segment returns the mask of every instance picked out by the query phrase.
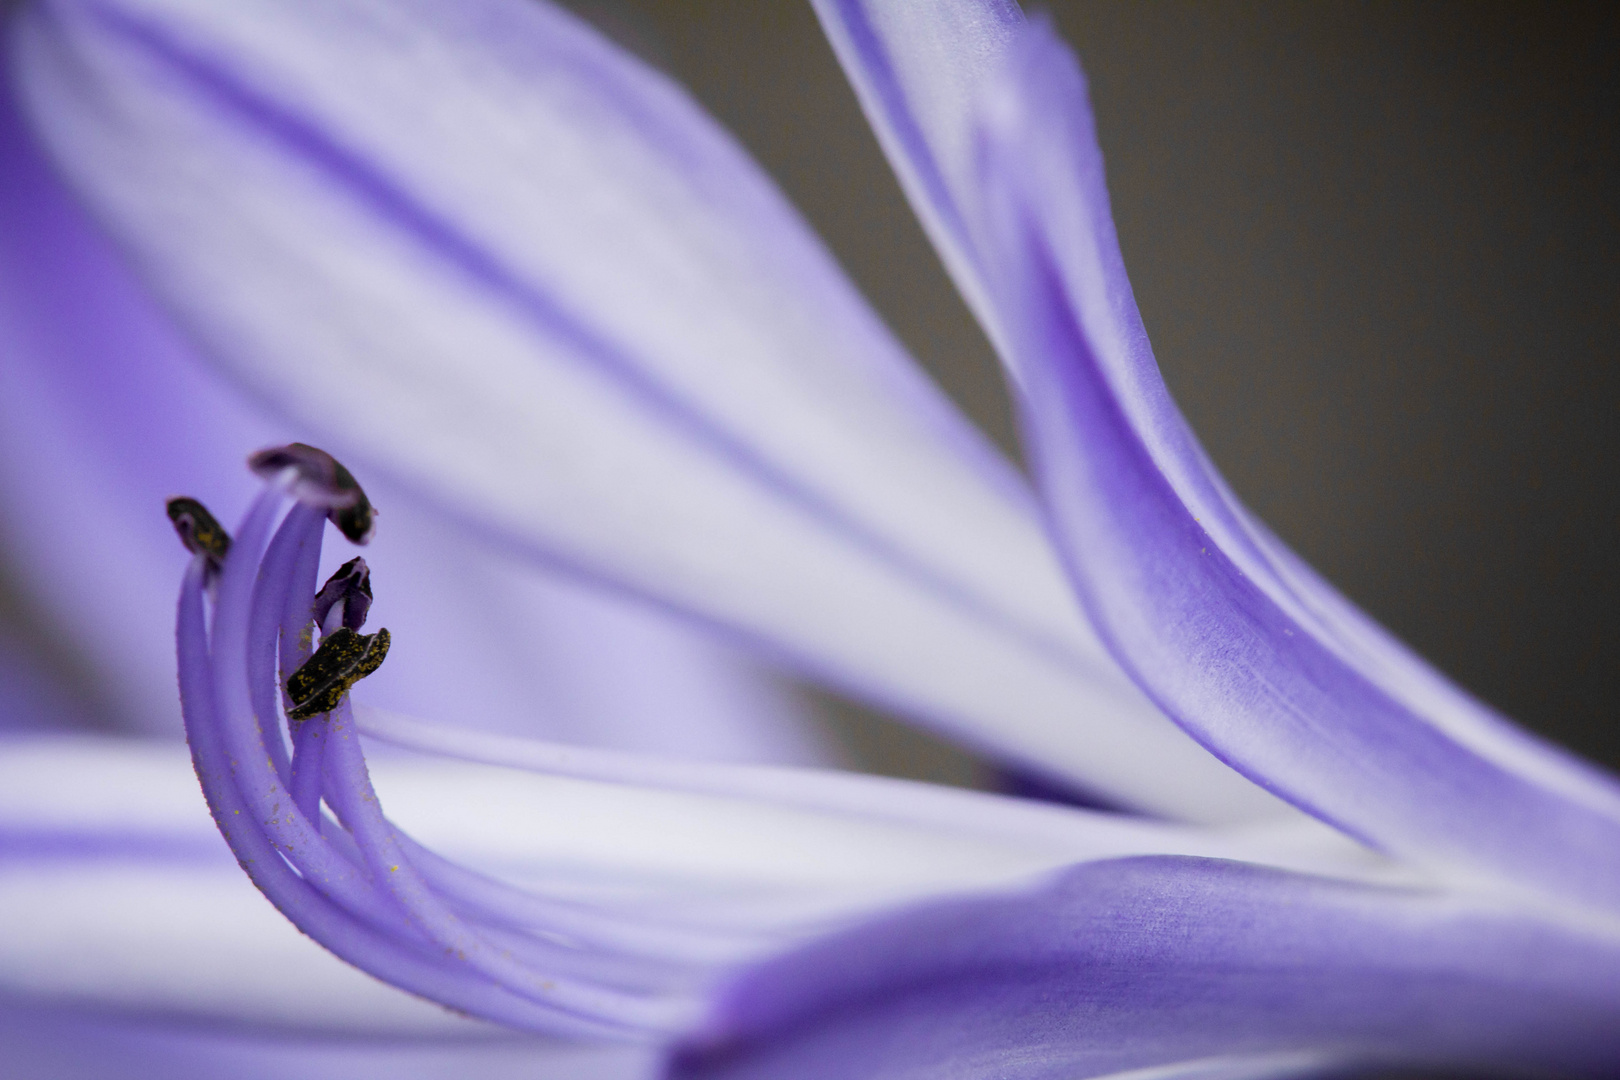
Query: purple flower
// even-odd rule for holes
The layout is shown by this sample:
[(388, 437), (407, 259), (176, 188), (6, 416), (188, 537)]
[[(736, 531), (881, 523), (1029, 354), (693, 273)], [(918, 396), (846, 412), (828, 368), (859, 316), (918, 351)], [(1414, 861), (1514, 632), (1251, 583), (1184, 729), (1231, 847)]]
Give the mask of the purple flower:
[[(312, 638), (326, 515), (359, 507), (328, 459), (304, 450), (254, 459), (265, 480), (223, 560), (199, 553), (186, 573), (179, 612), (179, 674), (191, 754), (215, 823), (200, 812), (179, 747), (38, 739), (0, 751), (0, 821), (14, 850), (0, 900), (31, 933), (4, 954), (6, 986), (41, 1018), (29, 1043), (47, 1056), (73, 1040), (203, 1073), (271, 1053), (295, 1071), (705, 1077), (1274, 1076), (1383, 1064), (1608, 1076), (1620, 1051), (1620, 796), (1611, 779), (1516, 730), (1436, 674), (1331, 590), (1235, 503), (1160, 382), (1120, 261), (1081, 73), (1048, 28), (1004, 2), (818, 3), (817, 10), (927, 231), (1008, 366), (1037, 482), (1033, 493), (921, 377), (769, 183), (681, 93), (552, 8), (530, 2), (58, 0), (24, 10), (9, 40), (16, 99), (4, 113), (8, 227), (54, 261), (25, 277), (10, 249), (2, 334), (25, 363), (4, 405), (8, 505), (61, 506), (49, 528), (8, 525), (71, 624), (162, 731), (165, 666), (126, 632), (150, 619), (157, 501), (181, 488), (222, 509), (247, 492), (225, 472), (246, 450), (295, 437), (338, 453), (382, 510), (370, 627), (361, 603), (333, 606)], [(1150, 816), (1105, 812), (806, 768), (816, 750), (745, 662), (626, 602), (529, 581), (529, 562), (678, 613), (756, 654), (888, 705), (1052, 786)], [(394, 1040), (362, 1060), (306, 1044), (318, 1031)], [(341, 640), (355, 648), (314, 662), (332, 694), (311, 717), (296, 672)], [(151, 1029), (75, 1015), (87, 1005), (164, 1021)], [(588, 670), (534, 674), (561, 640)], [(243, 867), (285, 922), (220, 857), (215, 822)], [(620, 691), (570, 709), (558, 686)]]

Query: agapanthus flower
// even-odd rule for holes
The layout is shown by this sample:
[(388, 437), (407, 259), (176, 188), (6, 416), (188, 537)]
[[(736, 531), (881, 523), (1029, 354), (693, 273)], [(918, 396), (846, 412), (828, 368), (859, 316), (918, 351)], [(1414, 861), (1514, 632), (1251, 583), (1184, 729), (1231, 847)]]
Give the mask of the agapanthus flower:
[[(928, 233), (1007, 366), (1036, 482), (1033, 491), (924, 380), (769, 183), (682, 93), (566, 15), (534, 2), (53, 0), (23, 10), (9, 40), (16, 102), (4, 121), (13, 226), (33, 229), (65, 266), (35, 281), (35, 315), (7, 306), (8, 347), (62, 359), (5, 401), (16, 488), (40, 484), (53, 519), (17, 530), (69, 617), (93, 626), (128, 589), (142, 546), (110, 563), (96, 535), (114, 524), (158, 542), (161, 486), (192, 556), (180, 594), (178, 671), (191, 759), (214, 819), (202, 813), (179, 747), (36, 742), (6, 748), (3, 822), (19, 854), (3, 894), (30, 944), (8, 944), (7, 976), (52, 1038), (126, 1047), (203, 1071), (259, 1053), (299, 1070), (704, 1077), (1277, 1076), (1383, 1064), (1609, 1076), (1620, 1059), (1620, 792), (1610, 778), (1513, 728), (1425, 665), (1317, 578), (1238, 504), (1203, 455), (1161, 383), (1120, 260), (1081, 73), (1049, 28), (996, 1), (817, 2), (820, 17)], [(582, 635), (652, 696), (603, 750), (536, 740), (571, 733), (522, 687), (536, 654), (522, 560), (654, 603), (764, 656), (891, 707), (1103, 811), (776, 763), (815, 756), (766, 690), (739, 702), (734, 659), (695, 654), (724, 693), (640, 670), (635, 633)], [(368, 1067), (306, 1046), (268, 1052), (262, 1032), (389, 1035)], [(263, 483), (238, 525), (202, 516), (241, 497), (237, 442)], [(166, 1018), (150, 1031), (69, 1018), (63, 1003)], [(112, 641), (137, 686), (162, 667)], [(196, 363), (225, 374), (261, 411), (207, 382)], [(77, 425), (98, 460), (75, 460), (61, 425)], [(668, 627), (645, 659), (690, 648)], [(264, 898), (222, 856), (215, 826)]]

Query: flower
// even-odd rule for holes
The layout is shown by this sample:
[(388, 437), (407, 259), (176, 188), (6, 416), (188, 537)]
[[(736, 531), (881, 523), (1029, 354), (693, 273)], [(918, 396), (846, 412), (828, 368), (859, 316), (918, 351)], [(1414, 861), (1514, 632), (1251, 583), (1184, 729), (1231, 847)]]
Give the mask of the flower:
[[(280, 601), (312, 595), (319, 514), (301, 502), (268, 541), (276, 506), (300, 474), (277, 471), (225, 561), (208, 643), (201, 636), (205, 561), (194, 564), (182, 609), (182, 666), (200, 774), (227, 833), (271, 898), (315, 936), (382, 978), (515, 1026), (564, 1034), (685, 1037), (668, 1068), (679, 1076), (1098, 1074), (1148, 1066), (1242, 1076), (1368, 1061), (1605, 1071), (1613, 1054), (1612, 785), (1502, 725), (1368, 624), (1248, 518), (1213, 475), (1159, 384), (1120, 266), (1080, 76), (1060, 44), (1000, 4), (822, 5), (820, 13), (935, 240), (1013, 371), (1041, 489), (1039, 505), (921, 383), (768, 188), (675, 92), (548, 9), (499, 3), (241, 7), (170, 3), (59, 3), (30, 13), (17, 53), (31, 113), (64, 169), (211, 359), (413, 503), (458, 520), (479, 537), (659, 599), (924, 717), (1004, 758), (1125, 805), (1247, 827), (1197, 828), (860, 779), (594, 756), (361, 712), (372, 733), (427, 751), (539, 769), (567, 799), (457, 834), (443, 807), (411, 816), (411, 767), (378, 760), (383, 805), (422, 849), (381, 820), (341, 707), (329, 722), (324, 795), (348, 831), (318, 832), (311, 793), (258, 746)], [(155, 772), (106, 761), (98, 790), (142, 844), (196, 836), (146, 803)], [(463, 799), (523, 797), (441, 760), (415, 776)], [(568, 846), (591, 800), (580, 778), (619, 782), (590, 851)], [(634, 849), (640, 834), (676, 824), (710, 841), (673, 859)], [(71, 821), (47, 754), (26, 790), (34, 802)], [(1388, 854), (1376, 858), (1290, 810), (1249, 780)], [(1070, 608), (1049, 535), (1108, 651)], [(443, 570), (482, 615), (491, 600), (452, 558)], [(342, 996), (300, 984), (308, 1014), (334, 1019)], [(469, 708), (438, 679), (411, 702)], [(536, 835), (549, 810), (571, 817), (561, 834)], [(474, 922), (496, 950), (451, 938)]]

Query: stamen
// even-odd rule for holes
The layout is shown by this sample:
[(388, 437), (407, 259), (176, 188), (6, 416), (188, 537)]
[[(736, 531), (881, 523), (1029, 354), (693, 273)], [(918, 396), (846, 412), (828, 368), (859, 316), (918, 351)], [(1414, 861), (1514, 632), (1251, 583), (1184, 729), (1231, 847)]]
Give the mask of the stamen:
[[(270, 485), (251, 508), (234, 545), (193, 499), (170, 511), (184, 540), (220, 565), (217, 589), (205, 589), (210, 560), (198, 557), (185, 575), (177, 626), (183, 713), (199, 779), (221, 832), (254, 882), (293, 923), (338, 956), (402, 988), (480, 1017), (555, 1036), (647, 1041), (683, 1031), (701, 1011), (700, 991), (728, 958), (759, 950), (753, 938), (686, 924), (647, 924), (638, 913), (581, 908), (572, 900), (488, 879), (422, 848), (386, 819), (373, 789), (348, 702), (348, 689), (380, 665), (390, 646), (388, 630), (361, 635), (371, 598), (369, 569), (354, 558), (314, 594), (324, 515), (356, 541), (369, 535), (371, 510), (350, 473), (321, 450), (294, 444), (255, 455), (252, 464)], [(291, 760), (285, 754), (277, 713), (285, 713), (294, 736)], [(313, 656), (308, 649), (318, 621), (325, 633)], [(300, 501), (275, 525), (287, 495)], [(212, 619), (205, 617), (205, 598), (214, 600)]]
[(166, 506), (169, 518), (186, 549), (194, 555), (203, 555), (206, 561), (208, 578), (216, 577), (231, 546), (231, 540), (228, 534), (201, 502), (188, 496), (168, 499)]
[(376, 511), (351, 473), (327, 452), (303, 443), (294, 443), (258, 451), (249, 457), (248, 464), (255, 474), (266, 480), (274, 480), (290, 468), (296, 471), (290, 493), (301, 502), (327, 508), (329, 519), (348, 540), (359, 545), (367, 544), (374, 534)]
[(314, 619), (324, 634), (331, 634), (341, 626), (357, 632), (365, 623), (373, 597), (369, 576), (369, 568), (363, 558), (357, 556), (338, 569), (323, 586), (315, 598), (313, 608)]
[(329, 712), (336, 707), (353, 684), (378, 669), (385, 659), (390, 643), (389, 630), (381, 629), (373, 635), (361, 635), (348, 626), (343, 626), (324, 637), (316, 653), (287, 680), (287, 692), (295, 707), (288, 713), (289, 720), (296, 722)]

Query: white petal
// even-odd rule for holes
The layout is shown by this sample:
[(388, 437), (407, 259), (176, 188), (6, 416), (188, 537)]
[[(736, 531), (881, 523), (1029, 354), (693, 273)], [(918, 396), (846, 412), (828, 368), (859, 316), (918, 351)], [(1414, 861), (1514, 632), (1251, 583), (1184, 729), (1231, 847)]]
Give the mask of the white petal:
[[(102, 722), (164, 735), (179, 732), (173, 644), (174, 595), (185, 557), (162, 513), (163, 499), (178, 493), (199, 497), (228, 524), (259, 485), (242, 465), (249, 451), (297, 437), (320, 444), (325, 436), (276, 419), (206, 368), (47, 165), (15, 109), (9, 85), (0, 84), (0, 351), (0, 537), (11, 578), (32, 606), (30, 632), (45, 624), (82, 653), (81, 696), (98, 698)], [(811, 763), (825, 758), (792, 702), (735, 652), (663, 613), (568, 582), (473, 545), (403, 489), (371, 484), (372, 500), (384, 509), (383, 540), (368, 551), (379, 595), (372, 620), (396, 629), (396, 657), (368, 686), (376, 700), (437, 715), (454, 714), (487, 727), (585, 743), (703, 758)], [(70, 726), (66, 704), (27, 706), (22, 688), (0, 668), (0, 725), (48, 723), (42, 711), (63, 713), (56, 726)]]
[[(850, 774), (707, 764), (658, 788), (382, 752), (371, 759), (383, 807), (404, 830), (439, 853), (556, 899), (588, 903), (602, 914), (739, 934), (739, 958), (780, 947), (818, 929), (895, 904), (947, 892), (1013, 886), (1056, 866), (1131, 853), (1181, 853), (1259, 859), (1362, 878), (1378, 874), (1376, 864), (1306, 839), (1293, 855), (1278, 838), (1208, 833)], [(31, 1000), (306, 1030), (454, 1033), (474, 1026), (352, 970), (300, 935), (260, 896), (228, 856), (205, 811), (184, 747), (80, 738), (0, 742), (0, 827), (11, 853), (0, 869), (0, 989)], [(669, 763), (531, 743), (604, 775), (638, 769), (648, 777)], [(465, 733), (476, 751), (483, 739), (510, 753), (515, 740)], [(977, 813), (988, 826), (975, 831), (956, 827), (964, 815)]]
[(1274, 802), (1206, 755), (1159, 715), (1105, 657), (1076, 610), (1023, 485), (922, 379), (763, 177), (680, 93), (547, 6), (510, 0), (328, 4), (167, 0), (89, 5), (63, 0), (23, 25), (21, 67), (31, 106), (65, 167), (214, 359), (365, 469), (392, 474), (487, 536), (699, 616), (799, 665), (1037, 769), (1132, 804), (1213, 820), (1276, 812)]
[(0, 866), (0, 983), (6, 993), (45, 1003), (313, 1031), (471, 1035), (494, 1030), (416, 999), (347, 966), (298, 932), (259, 894), (229, 856), (212, 825), (183, 747), (77, 739), (5, 743), (0, 749), (0, 821), (12, 852)]

